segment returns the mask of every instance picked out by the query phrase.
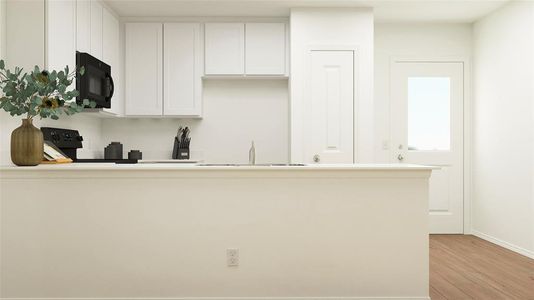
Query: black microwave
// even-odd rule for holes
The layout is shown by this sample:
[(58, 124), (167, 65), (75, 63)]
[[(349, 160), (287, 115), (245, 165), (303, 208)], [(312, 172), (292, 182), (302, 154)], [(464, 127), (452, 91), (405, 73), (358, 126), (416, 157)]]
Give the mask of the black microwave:
[[(103, 62), (87, 53), (76, 52), (76, 64), (77, 68), (76, 85), (79, 95), (77, 98), (77, 103), (82, 103), (85, 98), (95, 102), (98, 108), (111, 108), (111, 101), (114, 91), (114, 85), (111, 73), (111, 66)], [(80, 72), (82, 66), (84, 70), (83, 75)]]

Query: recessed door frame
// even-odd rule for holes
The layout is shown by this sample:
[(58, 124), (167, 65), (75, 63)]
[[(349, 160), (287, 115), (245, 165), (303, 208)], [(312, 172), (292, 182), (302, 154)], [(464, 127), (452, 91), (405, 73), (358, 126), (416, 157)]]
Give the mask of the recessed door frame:
[[(312, 60), (311, 52), (316, 51), (352, 51), (354, 56), (353, 59), (353, 163), (356, 163), (358, 150), (358, 137), (357, 133), (358, 115), (357, 115), (359, 103), (358, 104), (359, 94), (359, 62), (359, 46), (352, 44), (309, 44), (305, 50), (305, 74), (310, 74), (311, 70)], [(304, 134), (306, 118), (304, 115), (301, 120), (298, 120), (298, 124), (302, 127), (301, 132), (303, 133), (300, 137), (300, 142), (302, 147), (298, 153), (300, 157), (291, 157), (291, 160), (297, 159), (299, 161), (303, 161), (305, 156), (305, 140), (306, 134)], [(306, 78), (303, 86), (302, 95), (306, 98), (310, 84), (310, 78)], [(304, 104), (300, 108), (304, 108)]]
[[(469, 57), (459, 56), (448, 57), (416, 56), (391, 56), (389, 67), (389, 86), (391, 87), (392, 74), (392, 70), (395, 63), (461, 63), (463, 66), (463, 82), (464, 86), (463, 97), (463, 167), (463, 215), (463, 234), (472, 234), (472, 182), (471, 178), (472, 174), (471, 162), (472, 152), (472, 112), (471, 63)], [(389, 140), (392, 140), (392, 130), (390, 122), (389, 135)], [(392, 111), (389, 108), (389, 120), (391, 120)], [(390, 87), (389, 92), (389, 100), (391, 101), (392, 97)], [(393, 147), (390, 147), (390, 152), (393, 151)], [(391, 107), (391, 102), (389, 102)]]

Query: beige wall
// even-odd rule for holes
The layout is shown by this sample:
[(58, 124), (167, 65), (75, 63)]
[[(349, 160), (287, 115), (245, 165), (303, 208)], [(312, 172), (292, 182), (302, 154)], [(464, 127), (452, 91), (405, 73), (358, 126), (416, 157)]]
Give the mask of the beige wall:
[(475, 99), (473, 109), (473, 227), (475, 234), (534, 258), (534, 61), (534, 2), (518, 1), (509, 4), (476, 23), (474, 27), (474, 91)]
[(6, 49), (6, 0), (0, 0), (0, 58), (4, 58), (5, 57)]

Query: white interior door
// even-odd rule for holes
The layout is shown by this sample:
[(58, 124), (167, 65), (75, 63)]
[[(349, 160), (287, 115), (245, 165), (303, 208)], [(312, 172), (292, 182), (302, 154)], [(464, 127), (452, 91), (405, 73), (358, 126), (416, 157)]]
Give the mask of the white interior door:
[(353, 163), (354, 157), (353, 153), (354, 125), (353, 119), (354, 91), (354, 51), (310, 51), (310, 71), (308, 79), (307, 94), (309, 101), (305, 122), (306, 137), (305, 146), (305, 163), (324, 163), (328, 164), (345, 163)]
[(397, 62), (392, 65), (391, 90), (391, 159), (395, 162), (438, 166), (441, 169), (433, 171), (430, 181), (430, 233), (463, 233), (463, 106), (464, 88), (463, 63), (447, 62)]

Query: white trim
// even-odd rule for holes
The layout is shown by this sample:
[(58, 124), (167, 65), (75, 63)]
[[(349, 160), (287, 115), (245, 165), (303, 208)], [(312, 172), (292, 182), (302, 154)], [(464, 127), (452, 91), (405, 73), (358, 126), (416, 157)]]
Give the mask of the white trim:
[(525, 256), (529, 258), (534, 259), (534, 251), (528, 250), (510, 243), (491, 236), (473, 229), (472, 230), (472, 234), (482, 239), (510, 250), (519, 254)]
[[(464, 90), (463, 109), (463, 197), (463, 212), (464, 216), (463, 221), (463, 234), (472, 234), (473, 231), (472, 226), (472, 172), (471, 162), (472, 152), (472, 106), (472, 89), (471, 85), (472, 81), (471, 76), (472, 72), (471, 67), (471, 59), (466, 56), (400, 56), (390, 55), (389, 70), (390, 74), (389, 83), (389, 101), (391, 101), (391, 69), (395, 63), (463, 63), (463, 69)], [(389, 141), (391, 141), (392, 134), (390, 123), (389, 134)], [(391, 163), (391, 152), (394, 148), (390, 146), (390, 151), (389, 158)], [(390, 105), (389, 116), (391, 120), (391, 107)]]
[(430, 300), (430, 297), (175, 297), (163, 298), (159, 297), (147, 298), (124, 298), (119, 297), (115, 298), (0, 298), (3, 300)]
[(464, 58), (464, 122), (463, 126), (464, 132), (464, 139), (463, 143), (464, 149), (463, 159), (464, 167), (464, 175), (463, 179), (464, 183), (463, 187), (464, 191), (464, 234), (472, 234), (472, 189), (472, 146), (472, 142), (473, 100), (472, 77), (472, 66), (471, 62), (468, 58)]

